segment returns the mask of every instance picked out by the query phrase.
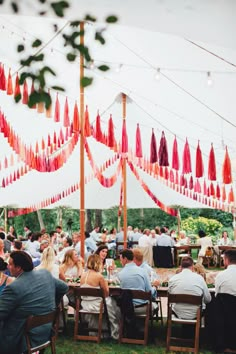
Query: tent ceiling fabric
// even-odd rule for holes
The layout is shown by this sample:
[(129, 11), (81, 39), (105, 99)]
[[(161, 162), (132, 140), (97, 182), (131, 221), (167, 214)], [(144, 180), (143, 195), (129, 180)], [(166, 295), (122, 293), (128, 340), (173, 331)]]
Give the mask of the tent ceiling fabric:
[[(90, 112), (90, 121), (94, 126), (98, 109), (100, 111), (102, 130), (107, 131), (108, 121), (111, 113), (114, 122), (116, 139), (121, 141), (122, 127), (122, 103), (117, 97), (122, 91), (130, 97), (127, 104), (127, 126), (129, 145), (135, 151), (135, 135), (137, 123), (140, 124), (144, 156), (149, 158), (152, 127), (155, 131), (158, 147), (162, 130), (167, 138), (170, 161), (173, 141), (176, 134), (181, 162), (186, 136), (190, 145), (194, 177), (195, 173), (195, 157), (198, 140), (202, 151), (206, 176), (209, 152), (212, 142), (216, 153), (218, 181), (222, 182), (221, 173), (225, 150), (227, 145), (233, 165), (234, 181), (235, 177), (236, 148), (235, 139), (236, 134), (235, 111), (236, 69), (231, 63), (236, 63), (236, 44), (233, 40), (236, 24), (233, 18), (235, 3), (231, 1), (183, 1), (176, 3), (172, 1), (152, 1), (147, 10), (143, 8), (143, 2), (130, 0), (125, 2), (113, 1), (114, 8), (109, 7), (107, 1), (100, 1), (99, 6), (93, 1), (73, 1), (73, 12), (78, 8), (81, 14), (91, 12), (97, 15), (99, 20), (111, 13), (117, 14), (120, 20), (118, 25), (109, 26), (106, 31), (106, 46), (100, 46), (91, 40), (96, 27), (103, 24), (87, 25), (85, 42), (90, 46), (95, 65), (108, 64), (111, 68), (109, 72), (103, 73), (97, 70), (86, 70), (87, 75), (94, 75), (94, 84), (85, 91), (85, 102)], [(5, 65), (6, 75), (10, 67), (14, 82), (16, 73), (19, 69), (18, 56), (16, 52), (17, 45), (24, 40), (27, 47), (36, 37), (42, 38), (45, 45), (44, 52), (47, 58), (47, 63), (54, 68), (58, 75), (56, 83), (65, 86), (66, 94), (59, 94), (62, 116), (65, 98), (67, 95), (71, 117), (75, 100), (79, 99), (79, 60), (72, 64), (65, 61), (67, 51), (58, 35), (50, 42), (55, 33), (52, 29), (56, 21), (60, 30), (64, 25), (68, 32), (67, 19), (37, 18), (29, 16), (0, 15), (0, 61)], [(38, 203), (46, 197), (50, 197), (79, 182), (79, 147), (76, 146), (71, 156), (61, 169), (55, 172), (43, 173), (31, 171), (7, 188), (0, 188), (0, 202), (2, 206), (11, 205), (26, 207)], [(5, 92), (0, 91), (0, 107), (6, 118), (20, 138), (28, 145), (34, 146), (37, 140), (47, 139), (48, 135), (59, 134), (63, 126), (63, 120), (57, 123), (20, 103), (16, 105), (12, 96), (7, 96)], [(86, 208), (106, 208), (119, 204), (120, 190), (120, 177), (112, 188), (103, 188), (96, 179), (86, 184)], [(156, 196), (166, 205), (182, 205), (188, 207), (199, 207), (201, 204), (174, 191), (141, 171), (142, 178)], [(134, 176), (128, 171), (128, 198), (127, 203), (129, 207), (152, 207), (156, 205), (141, 188)], [(92, 154), (98, 166), (115, 154), (89, 137)], [(13, 153), (6, 140), (0, 133), (0, 162)], [(68, 205), (79, 207), (79, 191), (51, 206)], [(201, 46), (225, 59), (225, 61), (192, 44), (186, 38), (196, 41)], [(0, 181), (14, 169), (14, 165), (0, 171)], [(207, 72), (211, 72), (213, 84), (210, 88), (207, 84)], [(28, 15), (35, 13), (31, 5), (21, 12)], [(86, 175), (93, 173), (90, 164), (86, 159)], [(160, 80), (155, 80), (157, 68), (161, 68)], [(112, 166), (106, 173), (113, 174)], [(0, 13), (9, 11), (5, 6)], [(57, 93), (52, 92), (53, 102)], [(29, 5), (29, 1), (24, 0), (23, 4)], [(18, 162), (17, 167), (21, 166), (23, 162)]]

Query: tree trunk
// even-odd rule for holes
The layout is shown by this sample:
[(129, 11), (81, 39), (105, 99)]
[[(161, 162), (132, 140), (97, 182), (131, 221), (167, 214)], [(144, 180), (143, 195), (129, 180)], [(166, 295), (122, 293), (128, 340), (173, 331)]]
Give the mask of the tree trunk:
[(93, 226), (100, 226), (101, 228), (102, 224), (102, 210), (100, 209), (96, 209), (95, 212), (95, 225)]
[(45, 227), (42, 216), (41, 211), (42, 210), (37, 210), (37, 214), (38, 220), (40, 226), (40, 230), (46, 229), (45, 228)]
[(86, 225), (85, 227), (86, 231), (91, 232), (93, 228), (92, 227), (92, 216), (91, 209), (86, 209)]

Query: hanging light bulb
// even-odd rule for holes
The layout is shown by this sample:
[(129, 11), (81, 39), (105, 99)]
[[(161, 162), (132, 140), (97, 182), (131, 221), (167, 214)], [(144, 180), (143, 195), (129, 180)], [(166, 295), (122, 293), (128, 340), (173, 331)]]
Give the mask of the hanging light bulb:
[(208, 86), (212, 86), (213, 82), (212, 77), (210, 72), (207, 72), (207, 84)]
[(157, 70), (155, 74), (155, 78), (158, 82), (159, 81), (161, 76), (160, 72), (160, 68), (157, 68)]
[(119, 64), (115, 69), (116, 74), (117, 73), (121, 73), (120, 72), (122, 68), (123, 64)]

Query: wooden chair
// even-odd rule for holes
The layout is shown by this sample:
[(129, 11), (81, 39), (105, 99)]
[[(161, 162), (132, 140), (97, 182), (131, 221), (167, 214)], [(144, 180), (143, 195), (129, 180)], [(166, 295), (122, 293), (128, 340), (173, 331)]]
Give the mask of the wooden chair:
[[(202, 300), (202, 296), (189, 295), (183, 294), (168, 294), (168, 306), (167, 329), (167, 334), (166, 351), (170, 351), (191, 352), (198, 353), (199, 349), (199, 339), (201, 322)], [(172, 308), (173, 304), (178, 304), (176, 303), (196, 305), (198, 306), (197, 312), (196, 319), (190, 320), (182, 319), (177, 317), (173, 312)], [(180, 337), (172, 337), (172, 324), (195, 325), (195, 336), (193, 340)], [(193, 342), (194, 346), (190, 347), (186, 347), (174, 345), (170, 345), (172, 340), (178, 342), (184, 342), (189, 343)]]
[[(56, 326), (59, 316), (59, 309), (56, 310), (44, 315), (32, 315), (27, 318), (24, 329), (24, 337), (26, 341), (27, 349), (24, 353), (30, 354), (35, 352), (44, 350), (45, 348), (49, 347), (51, 348), (51, 352), (52, 354), (56, 354), (56, 347), (55, 345), (57, 333), (56, 330), (57, 326)], [(52, 324), (52, 328), (51, 335), (50, 339), (44, 343), (35, 347), (31, 347), (31, 335), (30, 331), (35, 328), (46, 324), (50, 324), (51, 323)]]
[[(128, 290), (130, 291), (132, 295), (132, 299), (136, 299), (145, 300), (147, 303), (143, 306), (144, 310), (145, 310), (143, 314), (134, 313), (135, 319), (143, 319), (144, 321), (144, 332), (143, 339), (129, 338), (124, 335), (125, 325), (126, 325), (125, 321), (125, 317), (124, 313), (121, 313), (120, 329), (119, 336), (119, 343), (123, 343), (138, 344), (147, 345), (148, 340), (149, 324), (149, 320), (151, 320), (151, 329), (153, 328), (152, 307), (152, 299), (151, 292), (146, 292), (139, 290)], [(140, 307), (139, 304), (136, 308), (134, 305), (134, 309)]]
[(153, 319), (156, 319), (156, 321), (161, 321), (161, 323), (162, 327), (164, 323), (163, 318), (163, 313), (162, 306), (161, 297), (158, 296), (155, 300), (154, 302), (158, 305), (157, 309), (153, 313)]
[[(74, 338), (74, 340), (81, 340), (94, 341), (100, 344), (102, 332), (107, 332), (109, 336), (111, 335), (110, 326), (107, 308), (104, 293), (102, 289), (81, 287), (83, 288), (75, 288), (74, 291), (76, 305), (75, 314)], [(87, 311), (83, 309), (81, 305), (82, 297), (102, 298), (101, 299), (99, 311)], [(83, 314), (98, 316), (98, 328), (94, 328), (88, 327), (86, 329), (86, 333), (80, 333), (81, 329), (84, 330), (84, 326), (85, 322), (83, 320)], [(102, 329), (103, 317), (105, 317), (107, 325), (107, 329)], [(97, 335), (89, 335), (89, 332), (97, 332)]]

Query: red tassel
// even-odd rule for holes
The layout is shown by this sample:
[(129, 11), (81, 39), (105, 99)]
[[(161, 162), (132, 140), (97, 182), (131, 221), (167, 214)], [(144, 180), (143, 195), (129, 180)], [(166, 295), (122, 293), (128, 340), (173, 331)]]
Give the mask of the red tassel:
[(0, 64), (0, 90), (6, 91), (4, 90), (6, 90), (6, 80), (4, 68), (4, 67), (5, 66)]
[(121, 153), (124, 154), (128, 153), (128, 138), (126, 128), (126, 120), (124, 119), (123, 118), (122, 134), (122, 140), (121, 149)]
[(154, 163), (157, 162), (157, 152), (156, 139), (154, 131), (154, 129), (152, 129), (151, 141), (150, 150), (150, 163)]
[(75, 132), (79, 132), (80, 127), (78, 107), (76, 102), (75, 101), (73, 116), (73, 131)]
[(96, 121), (95, 134), (95, 139), (99, 142), (103, 142), (103, 136), (101, 128), (101, 122), (99, 113), (97, 113)]
[(229, 156), (227, 146), (226, 148), (225, 157), (224, 159), (222, 173), (223, 182), (224, 184), (228, 184), (232, 183), (232, 177), (231, 168), (231, 164)]
[(89, 116), (88, 107), (86, 106), (85, 114), (84, 125), (84, 136), (87, 137), (91, 136), (91, 129), (90, 125)]
[(189, 146), (187, 138), (186, 139), (186, 140), (183, 153), (183, 168), (182, 172), (183, 174), (187, 174), (192, 172), (191, 163), (191, 158)]
[(170, 182), (173, 183), (174, 183), (174, 173), (172, 169), (170, 171)]
[(159, 150), (158, 154), (159, 158), (159, 166), (169, 166), (168, 156), (168, 152), (167, 143), (165, 136), (164, 131), (162, 131), (162, 134), (160, 142)]
[(66, 96), (66, 99), (64, 107), (64, 118), (63, 123), (64, 127), (68, 127), (70, 126), (69, 111), (68, 100)]
[(191, 174), (189, 182), (189, 189), (192, 190), (193, 188), (193, 178)]
[(57, 95), (55, 105), (54, 120), (56, 122), (60, 122), (60, 105), (58, 97), (58, 93)]
[(17, 73), (15, 81), (15, 88), (14, 95), (15, 99), (17, 97), (21, 97), (21, 94), (19, 82), (19, 78), (18, 73)]
[(28, 85), (26, 80), (25, 79), (23, 86), (23, 96), (22, 103), (27, 105), (28, 103), (29, 98), (28, 91)]
[(165, 179), (168, 180), (169, 178), (169, 172), (167, 167), (165, 167)]
[(226, 200), (226, 194), (225, 185), (223, 185), (222, 188), (222, 201), (225, 202)]
[(178, 146), (176, 137), (175, 137), (173, 145), (172, 154), (172, 168), (176, 170), (179, 170), (179, 161)]
[(107, 144), (110, 148), (114, 148), (115, 147), (115, 143), (114, 128), (112, 117), (111, 114), (108, 122), (108, 129)]
[(234, 194), (232, 186), (231, 187), (228, 198), (228, 203), (231, 204), (229, 203), (234, 203)]
[(198, 140), (198, 145), (196, 151), (196, 178), (201, 178), (203, 176), (204, 172), (204, 167), (203, 163), (202, 154), (199, 143), (199, 142)]
[(13, 93), (13, 86), (12, 81), (11, 70), (9, 69), (7, 84), (7, 95), (12, 95)]
[(136, 133), (136, 148), (135, 150), (136, 154), (135, 154), (137, 158), (142, 158), (143, 156), (142, 149), (141, 134), (139, 124), (137, 124)]
[(215, 191), (213, 183), (211, 181), (210, 188), (210, 195), (214, 197), (215, 197)]
[(214, 151), (213, 144), (211, 144), (211, 148), (209, 156), (208, 165), (208, 179), (212, 181), (216, 181), (216, 167), (215, 156)]

